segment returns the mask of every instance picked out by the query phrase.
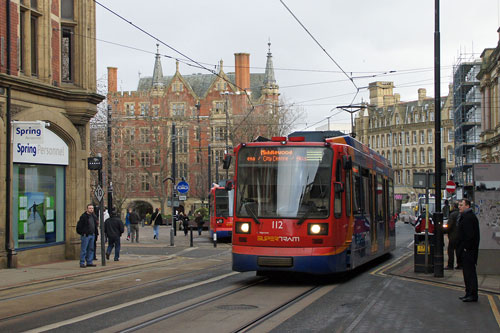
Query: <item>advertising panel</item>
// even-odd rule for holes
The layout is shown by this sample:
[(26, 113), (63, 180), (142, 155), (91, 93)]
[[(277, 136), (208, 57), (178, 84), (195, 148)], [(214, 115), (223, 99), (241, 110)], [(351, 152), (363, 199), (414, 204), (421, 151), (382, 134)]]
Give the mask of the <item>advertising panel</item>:
[(500, 164), (496, 163), (482, 163), (480, 164), (474, 164), (474, 208), (480, 224), (480, 249), (496, 250), (500, 249)]

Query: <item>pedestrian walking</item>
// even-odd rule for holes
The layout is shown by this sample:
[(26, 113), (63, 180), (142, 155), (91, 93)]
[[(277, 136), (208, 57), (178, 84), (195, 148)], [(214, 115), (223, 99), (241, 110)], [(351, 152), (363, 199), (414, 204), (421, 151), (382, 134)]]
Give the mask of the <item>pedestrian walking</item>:
[(105, 234), (108, 240), (108, 247), (106, 251), (106, 259), (110, 260), (109, 259), (112, 251), (114, 247), (115, 250), (114, 255), (114, 261), (119, 261), (120, 247), (121, 247), (120, 240), (122, 233), (123, 235), (124, 229), (123, 223), (114, 210), (111, 213), (111, 217), (105, 221)]
[(81, 237), (80, 265), (81, 268), (90, 267), (94, 267), (97, 265), (93, 264), (94, 256), (94, 242), (98, 226), (98, 219), (94, 212), (94, 207), (92, 204), (88, 204), (85, 212), (81, 215), (79, 220), (77, 224), (76, 231)]
[(138, 244), (139, 242), (139, 224), (140, 220), (139, 216), (136, 212), (131, 209), (129, 211), (129, 218), (131, 233), (131, 241), (133, 244), (134, 240), (134, 236), (136, 241)]
[(129, 217), (132, 210), (133, 209), (129, 208), (127, 213), (126, 216), (125, 221), (125, 225), (127, 229), (127, 240), (130, 240), (131, 229), (130, 226), (130, 221)]
[(188, 216), (185, 215), (184, 212), (181, 212), (180, 215), (181, 222), (183, 227), (183, 230), (186, 237), (188, 233), (189, 224), (189, 220)]
[(154, 236), (153, 238), (155, 239), (159, 239), (159, 226), (163, 224), (163, 220), (159, 208), (156, 208), (155, 212), (152, 214), (151, 219), (151, 225), (153, 226)]
[(448, 270), (453, 270), (454, 264), (455, 252), (457, 255), (457, 266), (461, 266), (461, 258), (459, 258), (457, 249), (458, 235), (458, 229), (457, 222), (459, 215), (458, 203), (454, 202), (452, 206), (452, 210), (449, 215), (448, 220), (447, 227), (445, 232), (448, 237), (448, 250), (447, 248), (448, 256), (448, 263), (445, 269)]
[(443, 216), (445, 219), (449, 218), (450, 211), (450, 207), (449, 202), (448, 200), (444, 200), (444, 204), (442, 209), (443, 215)]
[(196, 214), (195, 221), (197, 225), (198, 233), (198, 235), (201, 235), (203, 227), (204, 221), (203, 222), (203, 217), (199, 211)]
[(458, 220), (459, 238), (459, 242), (458, 246), (462, 249), (462, 255), (463, 273), (466, 295), (459, 298), (465, 302), (478, 302), (478, 283), (476, 269), (480, 239), (479, 230), (479, 222), (471, 207), (471, 202), (467, 199), (460, 200), (459, 207), (460, 215)]

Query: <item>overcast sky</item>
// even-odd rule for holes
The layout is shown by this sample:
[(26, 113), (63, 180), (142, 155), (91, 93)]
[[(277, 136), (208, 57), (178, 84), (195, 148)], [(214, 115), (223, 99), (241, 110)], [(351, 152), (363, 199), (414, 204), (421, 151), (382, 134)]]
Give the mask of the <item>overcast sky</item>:
[[(222, 58), (225, 73), (234, 71), (234, 53), (245, 52), (250, 54), (251, 72), (263, 72), (270, 38), (276, 78), (281, 94), (287, 102), (303, 108), (308, 113), (304, 122), (296, 125), (296, 130), (311, 130), (327, 123), (327, 117), (333, 116), (330, 121), (350, 123), (350, 115), (345, 112), (330, 111), (337, 106), (369, 100), (367, 84), (374, 81), (393, 81), (402, 101), (416, 100), (418, 88), (427, 88), (427, 96), (434, 96), (433, 72), (434, 60), (434, 0), (282, 0), (333, 59), (324, 52), (299, 24), (279, 0), (185, 0), (179, 1), (139, 0), (97, 0), (97, 78), (106, 80), (107, 66), (118, 67), (118, 90), (136, 91), (139, 77), (152, 76), (157, 41), (102, 7), (99, 3), (161, 40), (160, 51), (164, 75), (174, 75), (176, 61), (168, 57), (184, 59), (176, 50), (212, 69)], [(499, 0), (441, 0), (440, 16), (442, 96), (447, 95), (453, 66), (461, 54), (463, 58), (479, 57), (484, 48), (495, 48), (498, 42), (499, 12)], [(180, 74), (209, 73), (205, 70), (180, 63)], [(349, 76), (354, 78), (352, 83), (340, 70), (335, 61)]]

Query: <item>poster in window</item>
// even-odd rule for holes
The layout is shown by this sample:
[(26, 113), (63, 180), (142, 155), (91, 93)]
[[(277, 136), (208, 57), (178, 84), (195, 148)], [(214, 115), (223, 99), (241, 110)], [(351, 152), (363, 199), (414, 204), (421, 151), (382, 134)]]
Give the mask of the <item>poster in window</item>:
[(24, 235), (20, 235), (19, 239), (27, 240), (32, 241), (40, 241), (45, 242), (45, 227), (44, 204), (44, 193), (40, 192), (27, 192), (23, 194), (27, 197), (27, 229)]

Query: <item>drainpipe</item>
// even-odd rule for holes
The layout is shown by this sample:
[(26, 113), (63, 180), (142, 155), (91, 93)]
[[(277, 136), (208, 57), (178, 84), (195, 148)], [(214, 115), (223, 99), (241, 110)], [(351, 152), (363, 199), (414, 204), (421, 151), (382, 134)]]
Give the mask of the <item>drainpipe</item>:
[[(11, 120), (11, 87), (7, 85), (6, 124), (5, 122), (6, 130), (6, 206), (5, 210), (6, 222), (6, 238), (7, 264), (7, 268), (13, 268), (16, 266), (13, 259), (13, 255), (16, 253), (12, 243), (11, 198)], [(6, 28), (7, 68), (7, 75), (11, 75), (11, 42), (10, 38), (11, 30), (10, 7), (11, 1), (7, 0), (6, 5)]]

